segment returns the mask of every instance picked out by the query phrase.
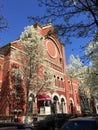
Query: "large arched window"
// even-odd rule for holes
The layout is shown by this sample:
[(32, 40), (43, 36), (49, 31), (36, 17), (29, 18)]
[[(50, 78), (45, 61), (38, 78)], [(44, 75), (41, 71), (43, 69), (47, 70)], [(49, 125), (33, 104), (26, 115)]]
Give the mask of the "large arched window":
[(64, 113), (64, 110), (65, 102), (63, 97), (61, 100), (61, 112)]
[(58, 103), (58, 97), (56, 96), (53, 97), (52, 109), (52, 113), (57, 113), (57, 111), (58, 107), (57, 109)]
[(72, 115), (74, 112), (74, 105), (72, 100), (70, 100), (70, 111)]

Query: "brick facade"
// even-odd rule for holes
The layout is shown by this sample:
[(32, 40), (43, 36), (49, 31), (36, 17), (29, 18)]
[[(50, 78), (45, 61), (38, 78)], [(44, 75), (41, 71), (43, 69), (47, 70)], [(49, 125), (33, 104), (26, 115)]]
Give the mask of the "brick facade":
[[(53, 86), (55, 89), (46, 94), (51, 98), (51, 103), (55, 105), (55, 109), (54, 111), (58, 113), (81, 113), (80, 103), (78, 85), (78, 81), (72, 79), (70, 82), (66, 74), (66, 58), (64, 49), (64, 45), (60, 42), (57, 36), (54, 32), (53, 28), (51, 24), (46, 25), (41, 27), (41, 26), (37, 24), (33, 26), (40, 32), (40, 33), (45, 39), (43, 44), (47, 50), (46, 56), (46, 60), (53, 70), (54, 86)], [(21, 84), (22, 85), (21, 92), (19, 92), (23, 94), (21, 102), (23, 103), (19, 103), (18, 99), (19, 98), (15, 96), (15, 92), (13, 90), (11, 75), (11, 72), (12, 68), (17, 68), (21, 66), (17, 61), (11, 59), (12, 50), (13, 52), (15, 48), (19, 49), (21, 52), (21, 47), (19, 43), (21, 41), (17, 40), (5, 46), (0, 49), (0, 104), (1, 102), (0, 109), (0, 114), (8, 115), (12, 114), (12, 111), (16, 109), (20, 110), (22, 116), (23, 115), (24, 115), (26, 110), (26, 106), (25, 102), (26, 96), (26, 90), (23, 84), (23, 80)], [(40, 107), (40, 100), (39, 102), (37, 98), (33, 104), (33, 115), (34, 113), (38, 114), (47, 114), (47, 112), (50, 112), (51, 115), (51, 107), (45, 107), (44, 112), (42, 107)], [(48, 103), (49, 100), (46, 99)], [(39, 104), (39, 106), (36, 105)], [(39, 112), (38, 110), (39, 108)], [(45, 112), (46, 109), (46, 113)]]

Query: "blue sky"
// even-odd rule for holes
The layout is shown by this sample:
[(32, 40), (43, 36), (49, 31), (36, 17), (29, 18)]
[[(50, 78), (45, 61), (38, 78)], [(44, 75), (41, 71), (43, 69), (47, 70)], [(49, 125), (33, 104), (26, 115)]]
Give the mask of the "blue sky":
[[(32, 22), (29, 22), (27, 18), (27, 16), (39, 16), (45, 13), (45, 9), (42, 8), (37, 5), (37, 0), (3, 0), (3, 8), (1, 12), (2, 15), (7, 19), (9, 26), (8, 30), (4, 32), (0, 33), (0, 47), (1, 47), (17, 39), (21, 33), (23, 30), (24, 32), (24, 27), (29, 26), (27, 25), (32, 25)], [(83, 38), (79, 39), (75, 39), (74, 37), (72, 45), (66, 45), (65, 50), (66, 57), (66, 61), (68, 64), (69, 57), (71, 54), (78, 55), (82, 55), (83, 52), (80, 49), (80, 45), (84, 45), (89, 41), (88, 38), (84, 39)]]

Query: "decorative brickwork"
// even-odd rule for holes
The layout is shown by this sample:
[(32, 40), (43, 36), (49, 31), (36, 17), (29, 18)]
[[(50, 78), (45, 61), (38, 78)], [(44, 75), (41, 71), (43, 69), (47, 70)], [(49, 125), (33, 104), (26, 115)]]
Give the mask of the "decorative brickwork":
[[(44, 41), (44, 46), (47, 51), (45, 60), (52, 69), (53, 70), (54, 86), (49, 87), (50, 91), (46, 94), (51, 97), (50, 98), (48, 101), (47, 98), (44, 102), (42, 98), (39, 102), (37, 98), (35, 102), (34, 103), (33, 110), (33, 114), (39, 114), (43, 111), (46, 110), (46, 112), (56, 113), (81, 113), (80, 104), (79, 94), (78, 87), (78, 81), (74, 80), (71, 81), (71, 85), (70, 83), (69, 85), (68, 78), (66, 75), (66, 64), (65, 55), (64, 46), (60, 41), (57, 36), (54, 32), (54, 30), (51, 24), (46, 25), (42, 27), (40, 25), (36, 24), (34, 26), (37, 31), (40, 32), (40, 35), (45, 38)], [(22, 52), (23, 52), (22, 47), (20, 44), (20, 40), (18, 40), (11, 43), (6, 46), (2, 47), (0, 50), (2, 50), (0, 53), (3, 56), (0, 56), (0, 114), (10, 115), (14, 113), (16, 109), (21, 111), (19, 111), (21, 115), (25, 115), (26, 107), (25, 101), (26, 95), (26, 90), (22, 80), (18, 79), (18, 83), (19, 81), (21, 82), (21, 86), (13, 86), (13, 81), (15, 82), (16, 79), (12, 76), (12, 69), (17, 68), (19, 68), (20, 69), (22, 65), (20, 65), (19, 61), (17, 61), (14, 59), (12, 59), (12, 55), (14, 50), (17, 49)], [(52, 109), (53, 107), (53, 112), (51, 109), (47, 106), (51, 106)], [(19, 88), (18, 90), (18, 87), (21, 87), (21, 89)], [(45, 106), (45, 110), (44, 108)]]

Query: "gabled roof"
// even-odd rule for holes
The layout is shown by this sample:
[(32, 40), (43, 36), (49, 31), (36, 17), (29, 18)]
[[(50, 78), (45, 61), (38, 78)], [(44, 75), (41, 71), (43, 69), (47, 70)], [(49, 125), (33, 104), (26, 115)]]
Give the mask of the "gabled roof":
[(48, 24), (42, 26), (37, 23), (33, 25), (33, 26), (41, 32), (41, 35), (49, 38), (51, 36), (57, 40), (60, 41), (58, 42), (62, 44), (57, 35), (54, 28), (53, 29), (52, 23), (48, 23)]

